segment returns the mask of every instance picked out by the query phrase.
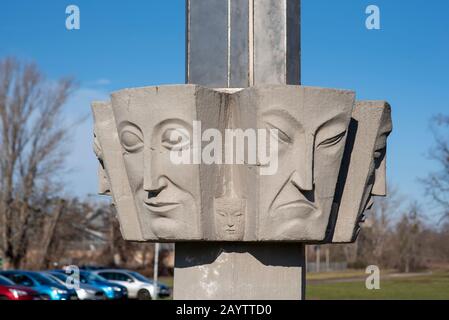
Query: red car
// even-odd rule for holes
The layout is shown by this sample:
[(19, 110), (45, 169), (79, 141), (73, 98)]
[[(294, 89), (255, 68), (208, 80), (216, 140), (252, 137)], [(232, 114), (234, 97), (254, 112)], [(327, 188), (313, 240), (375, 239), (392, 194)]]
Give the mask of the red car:
[(37, 292), (28, 288), (20, 286), (15, 285), (12, 281), (0, 275), (0, 300), (37, 300), (39, 297)]

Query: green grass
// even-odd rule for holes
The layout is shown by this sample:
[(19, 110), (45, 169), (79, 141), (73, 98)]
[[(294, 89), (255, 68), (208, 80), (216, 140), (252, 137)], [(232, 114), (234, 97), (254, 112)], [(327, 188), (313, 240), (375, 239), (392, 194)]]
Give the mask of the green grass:
[[(306, 300), (334, 300), (338, 299), (349, 300), (371, 300), (375, 299), (394, 300), (411, 300), (420, 299), (424, 300), (428, 299), (449, 300), (449, 271), (443, 272), (434, 272), (433, 274), (389, 279), (385, 279), (380, 282), (381, 290), (368, 290), (365, 286), (365, 280), (361, 280), (345, 282), (331, 283), (324, 282), (327, 280), (357, 278), (366, 278), (364, 271), (352, 270), (336, 273), (312, 273), (307, 275), (307, 280), (320, 281), (325, 281), (323, 282), (308, 283), (306, 289)], [(173, 288), (173, 277), (161, 277), (159, 281)], [(384, 275), (391, 273), (391, 271), (382, 273)]]
[[(312, 273), (308, 273), (307, 276), (307, 280), (325, 280), (340, 279), (355, 278), (359, 278), (366, 277), (366, 275), (365, 270), (348, 269), (348, 270), (336, 272), (328, 272)], [(392, 270), (385, 270), (387, 271), (382, 271), (382, 274), (387, 274), (395, 272)]]
[(309, 300), (331, 300), (335, 299), (354, 300), (370, 300), (374, 299), (397, 300), (409, 300), (420, 299), (424, 300), (428, 299), (449, 300), (449, 273), (435, 273), (435, 274), (401, 278), (380, 280), (380, 290), (370, 290), (366, 289), (364, 280), (353, 281), (349, 282), (329, 283), (309, 283), (306, 288), (307, 292), (306, 297)]
[(163, 284), (164, 284), (172, 288), (173, 288), (173, 277), (161, 277), (157, 280), (160, 282)]

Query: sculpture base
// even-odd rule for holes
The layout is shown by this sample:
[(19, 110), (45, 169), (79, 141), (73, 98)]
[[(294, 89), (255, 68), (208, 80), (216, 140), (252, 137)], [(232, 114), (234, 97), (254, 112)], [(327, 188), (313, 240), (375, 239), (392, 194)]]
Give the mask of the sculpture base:
[(300, 244), (280, 243), (252, 243), (248, 244), (242, 243), (176, 243), (175, 251), (174, 300), (300, 300), (305, 298), (305, 246)]

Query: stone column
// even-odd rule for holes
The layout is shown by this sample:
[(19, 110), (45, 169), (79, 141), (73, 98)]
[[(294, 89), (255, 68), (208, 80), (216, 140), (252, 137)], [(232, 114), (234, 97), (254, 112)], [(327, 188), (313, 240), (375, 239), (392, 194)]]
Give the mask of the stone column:
[[(186, 0), (187, 15), (186, 82), (216, 88), (240, 88), (268, 84), (300, 85), (300, 0)], [(205, 300), (256, 299), (269, 300), (276, 299), (295, 300), (304, 299), (305, 279), (305, 246), (297, 243), (205, 243), (177, 243), (175, 249), (175, 267), (174, 298), (178, 300), (189, 299)]]
[(299, 300), (304, 298), (305, 282), (305, 261), (304, 246), (299, 244), (273, 243), (256, 244), (234, 243), (210, 243), (177, 243), (175, 249), (175, 264), (174, 299), (179, 300), (187, 299), (204, 300)]
[(300, 0), (186, 0), (186, 24), (186, 82), (216, 88), (242, 88), (255, 85), (278, 84), (300, 85)]

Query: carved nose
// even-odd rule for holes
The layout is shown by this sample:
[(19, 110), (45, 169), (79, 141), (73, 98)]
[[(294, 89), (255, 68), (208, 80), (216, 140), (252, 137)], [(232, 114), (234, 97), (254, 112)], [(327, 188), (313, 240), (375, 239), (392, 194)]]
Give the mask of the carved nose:
[(309, 177), (312, 175), (299, 174), (296, 170), (292, 175), (290, 179), (291, 183), (298, 189), (304, 191), (311, 191), (313, 190), (313, 186), (312, 179)]
[(307, 136), (305, 138), (305, 147), (300, 157), (300, 159), (295, 171), (291, 177), (291, 182), (299, 189), (305, 191), (313, 191), (313, 170), (314, 142), (313, 137)]
[(154, 149), (150, 148), (149, 150), (145, 149), (144, 158), (144, 168), (143, 187), (145, 191), (150, 192), (156, 191), (160, 189), (165, 185), (164, 178), (161, 174), (159, 167), (159, 160), (156, 154)]
[(150, 198), (157, 197), (163, 190), (167, 188), (168, 184), (168, 182), (166, 178), (164, 177), (159, 177), (161, 178), (157, 179), (157, 183), (153, 185), (148, 186), (144, 186), (144, 189), (147, 193), (148, 191), (148, 197)]
[(375, 181), (371, 193), (376, 196), (383, 197), (387, 196), (387, 191), (386, 170), (386, 160), (383, 160), (379, 168), (376, 169), (375, 174)]
[(100, 165), (98, 171), (99, 182), (98, 187), (98, 193), (101, 195), (110, 195), (111, 193), (111, 189), (110, 187), (108, 178), (105, 171), (104, 167)]

